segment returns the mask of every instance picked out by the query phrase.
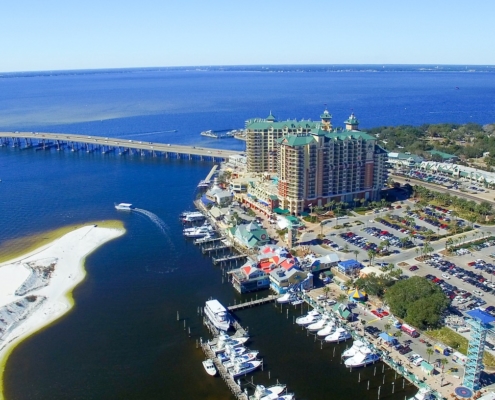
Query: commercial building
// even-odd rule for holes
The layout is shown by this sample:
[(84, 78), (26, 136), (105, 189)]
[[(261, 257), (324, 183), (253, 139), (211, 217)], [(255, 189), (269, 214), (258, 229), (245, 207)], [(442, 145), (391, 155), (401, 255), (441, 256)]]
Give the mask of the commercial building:
[(331, 121), (332, 116), (326, 109), (320, 116), (321, 122), (306, 120), (299, 121), (291, 120), (278, 122), (270, 112), (269, 118), (249, 120), (246, 125), (247, 145), (247, 170), (251, 172), (277, 172), (279, 207), (288, 210), (292, 214), (299, 214), (312, 206), (322, 206), (331, 201), (351, 202), (357, 199), (377, 200), (387, 177), (386, 162), (388, 153), (378, 145), (375, 137), (359, 130), (358, 126), (359, 122), (353, 113), (345, 122), (345, 129), (333, 129)]

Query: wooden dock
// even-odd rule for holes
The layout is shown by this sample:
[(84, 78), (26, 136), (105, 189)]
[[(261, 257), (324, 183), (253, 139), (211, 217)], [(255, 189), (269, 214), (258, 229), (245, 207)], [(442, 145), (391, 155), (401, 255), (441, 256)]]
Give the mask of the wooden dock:
[(260, 299), (249, 301), (231, 306), (227, 307), (229, 311), (233, 311), (245, 308), (256, 306), (275, 301), (278, 297), (277, 295), (270, 295), (266, 297), (261, 299)]
[(247, 257), (247, 255), (241, 254), (239, 255), (232, 255), (224, 257), (218, 258), (213, 258), (213, 263), (215, 264), (230, 261), (241, 259)]
[(219, 238), (210, 238), (206, 239), (204, 238), (196, 239), (194, 242), (194, 244), (196, 244), (200, 245), (214, 242), (223, 240), (225, 238), (221, 237), (217, 237)]
[(202, 251), (204, 253), (216, 251), (230, 248), (230, 246), (226, 245), (220, 245), (218, 246), (214, 246), (206, 248), (203, 248)]
[(201, 343), (201, 346), (207, 358), (212, 360), (219, 374), (233, 394), (235, 395), (238, 400), (248, 400), (248, 396), (244, 393), (243, 393), (241, 388), (235, 381), (224, 366), (215, 355), (215, 354), (207, 343)]

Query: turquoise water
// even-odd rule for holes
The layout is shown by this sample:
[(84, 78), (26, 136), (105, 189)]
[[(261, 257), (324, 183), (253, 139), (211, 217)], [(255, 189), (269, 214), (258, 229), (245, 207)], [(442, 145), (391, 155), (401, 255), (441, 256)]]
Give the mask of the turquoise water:
[[(74, 292), (76, 305), (68, 315), (19, 345), (8, 361), (4, 378), (7, 399), (226, 399), (232, 396), (220, 379), (209, 378), (201, 367), (202, 353), (195, 346), (196, 339), (207, 337), (196, 311), (211, 295), (227, 305), (241, 299), (229, 284), (222, 282), (222, 272), (191, 243), (183, 240), (178, 213), (192, 207), (197, 182), (205, 177), (212, 166), (205, 163), (84, 153), (23, 151), (0, 147), (0, 242), (74, 223), (117, 218), (123, 220), (128, 234), (96, 250), (87, 260), (87, 278)], [(364, 127), (388, 124), (420, 124), (426, 122), (495, 122), (495, 81), (491, 73), (422, 73), (414, 71), (387, 73), (354, 72), (340, 73), (284, 73), (180, 71), (123, 71), (102, 73), (13, 76), (0, 78), (0, 130), (26, 130), (77, 133), (172, 143), (243, 149), (244, 143), (232, 139), (218, 140), (199, 137), (200, 130), (239, 128), (247, 118), (267, 115), (271, 109), (277, 117), (317, 118), (326, 102), (337, 126), (354, 110)], [(253, 338), (250, 347), (261, 350), (266, 369), (253, 374), (255, 382), (268, 384), (268, 376), (288, 384), (300, 399), (375, 399), (381, 373), (373, 380), (373, 369), (361, 370), (361, 383), (333, 357), (333, 346), (327, 345), (322, 349), (293, 324), (291, 317), (301, 310), (290, 310), (289, 318), (271, 305), (237, 312), (242, 324), (249, 327)], [(163, 230), (144, 215), (115, 212), (113, 202), (130, 202), (157, 215), (166, 223)], [(390, 371), (382, 388), (382, 398), (401, 399), (412, 392), (399, 390), (392, 396)], [(371, 378), (370, 391), (364, 385)], [(178, 310), (182, 321), (175, 321)]]

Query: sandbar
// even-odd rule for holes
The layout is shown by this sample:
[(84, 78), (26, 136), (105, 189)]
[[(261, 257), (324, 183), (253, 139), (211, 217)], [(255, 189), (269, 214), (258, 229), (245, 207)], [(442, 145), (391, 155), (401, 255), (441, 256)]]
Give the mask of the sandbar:
[(85, 277), (84, 261), (87, 256), (103, 244), (124, 234), (126, 230), (122, 227), (105, 227), (92, 224), (76, 229), (51, 242), (24, 255), (0, 264), (0, 399), (3, 399), (3, 374), (7, 358), (15, 346), (27, 337), (59, 318), (70, 310), (73, 304), (71, 292)]

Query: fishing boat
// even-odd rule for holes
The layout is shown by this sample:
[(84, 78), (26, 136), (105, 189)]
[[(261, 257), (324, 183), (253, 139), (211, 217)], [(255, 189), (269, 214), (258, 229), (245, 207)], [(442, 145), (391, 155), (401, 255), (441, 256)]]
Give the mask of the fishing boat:
[(231, 324), (231, 317), (227, 309), (217, 300), (216, 299), (212, 300), (206, 301), (204, 309), (206, 315), (213, 325), (218, 329), (222, 331), (227, 331)]
[(310, 332), (313, 332), (318, 331), (324, 328), (328, 322), (329, 318), (328, 316), (324, 315), (320, 320), (315, 322), (311, 324), (306, 327)]
[(202, 362), (202, 363), (207, 373), (212, 376), (215, 376), (217, 372), (216, 368), (213, 361), (214, 360), (208, 359)]
[(116, 210), (123, 211), (132, 211), (133, 207), (134, 208), (132, 204), (130, 203), (120, 203), (118, 204), (114, 204)]
[(334, 321), (331, 321), (327, 323), (327, 324), (324, 328), (318, 331), (317, 332), (317, 336), (321, 337), (325, 337), (328, 336), (334, 332), (336, 328)]
[(215, 345), (211, 346), (211, 350), (215, 352), (216, 353), (224, 352), (225, 351), (227, 346), (230, 346), (235, 348), (241, 346), (249, 340), (249, 337), (246, 337), (232, 338), (226, 335), (225, 336), (221, 335), (218, 339), (217, 343)]
[(261, 361), (257, 360), (253, 360), (253, 361), (242, 363), (235, 363), (235, 365), (230, 368), (227, 369), (228, 373), (234, 378), (252, 372), (261, 366)]
[(255, 360), (259, 352), (257, 351), (251, 351), (224, 362), (223, 365), (227, 368), (233, 367), (235, 363), (239, 363), (248, 362)]
[(256, 385), (255, 391), (253, 395), (249, 397), (249, 400), (259, 400), (278, 399), (280, 394), (283, 393), (286, 388), (286, 385), (275, 385), (268, 387), (263, 386), (265, 385)]
[(337, 328), (334, 333), (330, 334), (330, 335), (325, 337), (324, 341), (331, 343), (335, 342), (339, 343), (350, 339), (353, 337), (343, 328)]
[(379, 354), (373, 353), (369, 348), (365, 347), (359, 350), (354, 356), (347, 359), (344, 363), (347, 367), (352, 367), (352, 368), (365, 366), (369, 364), (372, 364), (380, 360)]
[(296, 324), (303, 326), (305, 326), (313, 323), (317, 321), (322, 317), (320, 313), (316, 310), (312, 310), (306, 315), (296, 318)]
[(226, 345), (225, 350), (224, 352), (218, 354), (217, 357), (219, 361), (223, 363), (227, 361), (232, 357), (236, 357), (241, 355), (245, 353), (248, 349), (246, 347), (242, 346), (237, 347), (233, 347), (229, 345)]
[(357, 354), (362, 347), (365, 347), (365, 345), (362, 341), (358, 340), (356, 340), (350, 348), (346, 350), (342, 353), (342, 358), (348, 358), (352, 357)]

